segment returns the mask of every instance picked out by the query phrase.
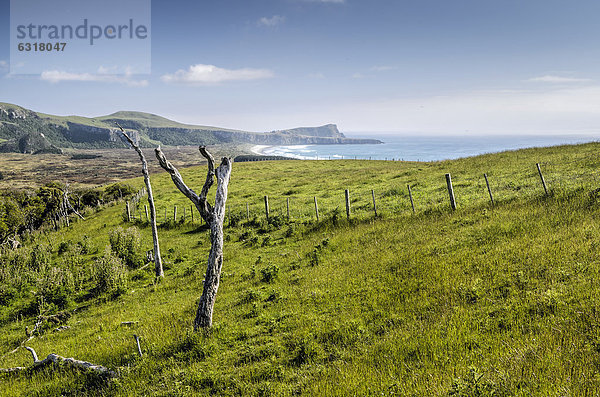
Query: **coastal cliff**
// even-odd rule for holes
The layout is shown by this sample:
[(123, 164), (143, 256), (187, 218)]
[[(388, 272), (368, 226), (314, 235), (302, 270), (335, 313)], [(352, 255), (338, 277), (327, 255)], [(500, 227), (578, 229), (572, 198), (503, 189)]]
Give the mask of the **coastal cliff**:
[(108, 148), (123, 147), (124, 143), (116, 124), (123, 126), (137, 143), (144, 147), (153, 147), (159, 145), (181, 146), (188, 145), (207, 145), (225, 143), (244, 143), (268, 145), (320, 144), (372, 144), (381, 142), (375, 139), (361, 139), (347, 138), (340, 132), (334, 123), (316, 127), (302, 127), (261, 133), (215, 127), (182, 124), (153, 114), (138, 112), (119, 112), (106, 116), (91, 118), (76, 116), (57, 116), (39, 113), (12, 104), (0, 103), (0, 152), (42, 153), (49, 152), (59, 152), (64, 148)]

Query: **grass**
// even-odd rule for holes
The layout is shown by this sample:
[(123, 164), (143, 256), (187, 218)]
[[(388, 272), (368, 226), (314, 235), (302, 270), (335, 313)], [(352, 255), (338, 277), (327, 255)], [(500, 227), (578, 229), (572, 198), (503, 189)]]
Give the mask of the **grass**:
[[(197, 224), (166, 224), (159, 230), (166, 269), (164, 281), (155, 284), (151, 268), (130, 270), (127, 291), (118, 297), (86, 295), (92, 285), (86, 285), (69, 306), (79, 308), (69, 320), (70, 330), (45, 333), (28, 343), (44, 358), (50, 351), (119, 369), (121, 377), (110, 382), (64, 368), (0, 377), (0, 395), (450, 395), (593, 395), (600, 389), (599, 280), (600, 196), (590, 193), (597, 188), (598, 144), (592, 144), (525, 150), (436, 163), (409, 163), (374, 161), (295, 161), (234, 164), (229, 200), (232, 225), (226, 228), (224, 272), (216, 303), (213, 330), (193, 334), (191, 325), (200, 292), (209, 242), (206, 231)], [(123, 203), (88, 214), (86, 220), (27, 244), (53, 244), (51, 262), (58, 266), (62, 260), (56, 249), (62, 241), (76, 242), (89, 235), (90, 252), (81, 258), (84, 267), (102, 253), (110, 232), (122, 224)], [(4, 353), (24, 339), (24, 326), (33, 324), (33, 317), (15, 317), (15, 308), (26, 303), (18, 299), (1, 310), (0, 344)], [(188, 206), (165, 173), (152, 177), (158, 209)], [(23, 350), (0, 358), (0, 367), (30, 365), (29, 353)], [(459, 210), (449, 211), (444, 175), (452, 173)], [(182, 170), (184, 178), (199, 191), (205, 169), (193, 167)], [(269, 225), (263, 219), (262, 195), (269, 194), (275, 220)], [(482, 173), (487, 172), (497, 200), (495, 208), (489, 205)], [(534, 163), (540, 162), (552, 194), (544, 196)], [(343, 188), (351, 190), (352, 221), (346, 221), (343, 200)], [(149, 226), (139, 223), (144, 248), (152, 247)], [(370, 205), (371, 189), (375, 190), (381, 216), (374, 219)], [(412, 216), (405, 190), (411, 184), (418, 212)], [(293, 205), (292, 222), (281, 219), (287, 197)], [(313, 196), (318, 197), (322, 221), (313, 221)], [(133, 334), (140, 335), (144, 357), (136, 356)], [(245, 222), (245, 203), (250, 203), (252, 219)], [(139, 321), (130, 327), (122, 326), (121, 321)], [(143, 186), (139, 178), (131, 182)]]

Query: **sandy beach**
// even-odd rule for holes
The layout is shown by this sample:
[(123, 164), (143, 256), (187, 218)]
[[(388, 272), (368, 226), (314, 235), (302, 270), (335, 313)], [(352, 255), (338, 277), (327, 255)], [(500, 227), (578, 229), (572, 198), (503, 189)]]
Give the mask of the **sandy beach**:
[(264, 150), (270, 147), (269, 145), (254, 145), (250, 150), (255, 154), (260, 155), (264, 155)]

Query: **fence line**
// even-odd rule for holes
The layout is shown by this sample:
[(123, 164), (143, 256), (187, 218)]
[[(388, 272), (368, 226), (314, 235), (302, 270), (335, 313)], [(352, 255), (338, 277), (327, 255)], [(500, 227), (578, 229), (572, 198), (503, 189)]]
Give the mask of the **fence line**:
[[(315, 219), (319, 223), (323, 218), (323, 214), (341, 215), (345, 209), (347, 219), (356, 218), (360, 213), (367, 214), (371, 211), (375, 217), (380, 216), (382, 211), (386, 213), (399, 213), (406, 212), (417, 213), (417, 203), (423, 212), (432, 206), (439, 206), (446, 201), (454, 212), (457, 208), (456, 194), (450, 173), (445, 173), (446, 184), (444, 188), (440, 178), (440, 185), (431, 196), (418, 195), (414, 196), (414, 188), (419, 184), (406, 184), (407, 190), (402, 193), (394, 188), (376, 194), (375, 189), (367, 189), (363, 188), (351, 191), (347, 189), (340, 190), (339, 195), (333, 194), (339, 204), (327, 211), (323, 211), (324, 206), (319, 207), (319, 199), (324, 198), (317, 195), (304, 195), (271, 197), (264, 195), (262, 199), (265, 208), (260, 209), (261, 203), (253, 200), (228, 205), (226, 213), (226, 225), (239, 222), (244, 218), (248, 221), (262, 218), (268, 222), (274, 221), (278, 217), (285, 218), (288, 222)], [(202, 225), (202, 219), (193, 215), (197, 210), (194, 206), (190, 206), (190, 216), (187, 215), (187, 203), (183, 208), (183, 216), (178, 217), (178, 205), (164, 207), (164, 222), (189, 223), (194, 224), (196, 219), (200, 219)], [(136, 216), (137, 208), (142, 197), (146, 194), (145, 189), (140, 189), (131, 200), (125, 203), (125, 218), (130, 222), (143, 221), (141, 214)], [(475, 186), (481, 186), (483, 196), (486, 189), (492, 206), (497, 204), (486, 172), (480, 182), (476, 182)], [(536, 163), (537, 173), (545, 195), (549, 195), (549, 189), (541, 170), (540, 164)], [(333, 195), (329, 192), (323, 195), (330, 201), (323, 200), (327, 204), (331, 204)], [(438, 194), (447, 189), (448, 194), (445, 200)], [(148, 223), (148, 209), (144, 204), (145, 220)], [(167, 212), (172, 209), (172, 219), (168, 219)], [(514, 185), (509, 182), (509, 187)]]

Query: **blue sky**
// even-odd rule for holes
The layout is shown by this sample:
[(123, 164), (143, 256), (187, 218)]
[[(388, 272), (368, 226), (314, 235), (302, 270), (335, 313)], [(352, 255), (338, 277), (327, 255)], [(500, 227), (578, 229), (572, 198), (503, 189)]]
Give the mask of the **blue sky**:
[(52, 69), (45, 74), (25, 76), (9, 74), (9, 0), (0, 0), (0, 100), (47, 113), (95, 116), (122, 110), (139, 110), (158, 114), (183, 122), (260, 131), (334, 123), (343, 131), (443, 134), (520, 134), (595, 133), (600, 131), (600, 44), (600, 1), (510, 0), (340, 0), (152, 1), (152, 73), (148, 75), (93, 76)]

